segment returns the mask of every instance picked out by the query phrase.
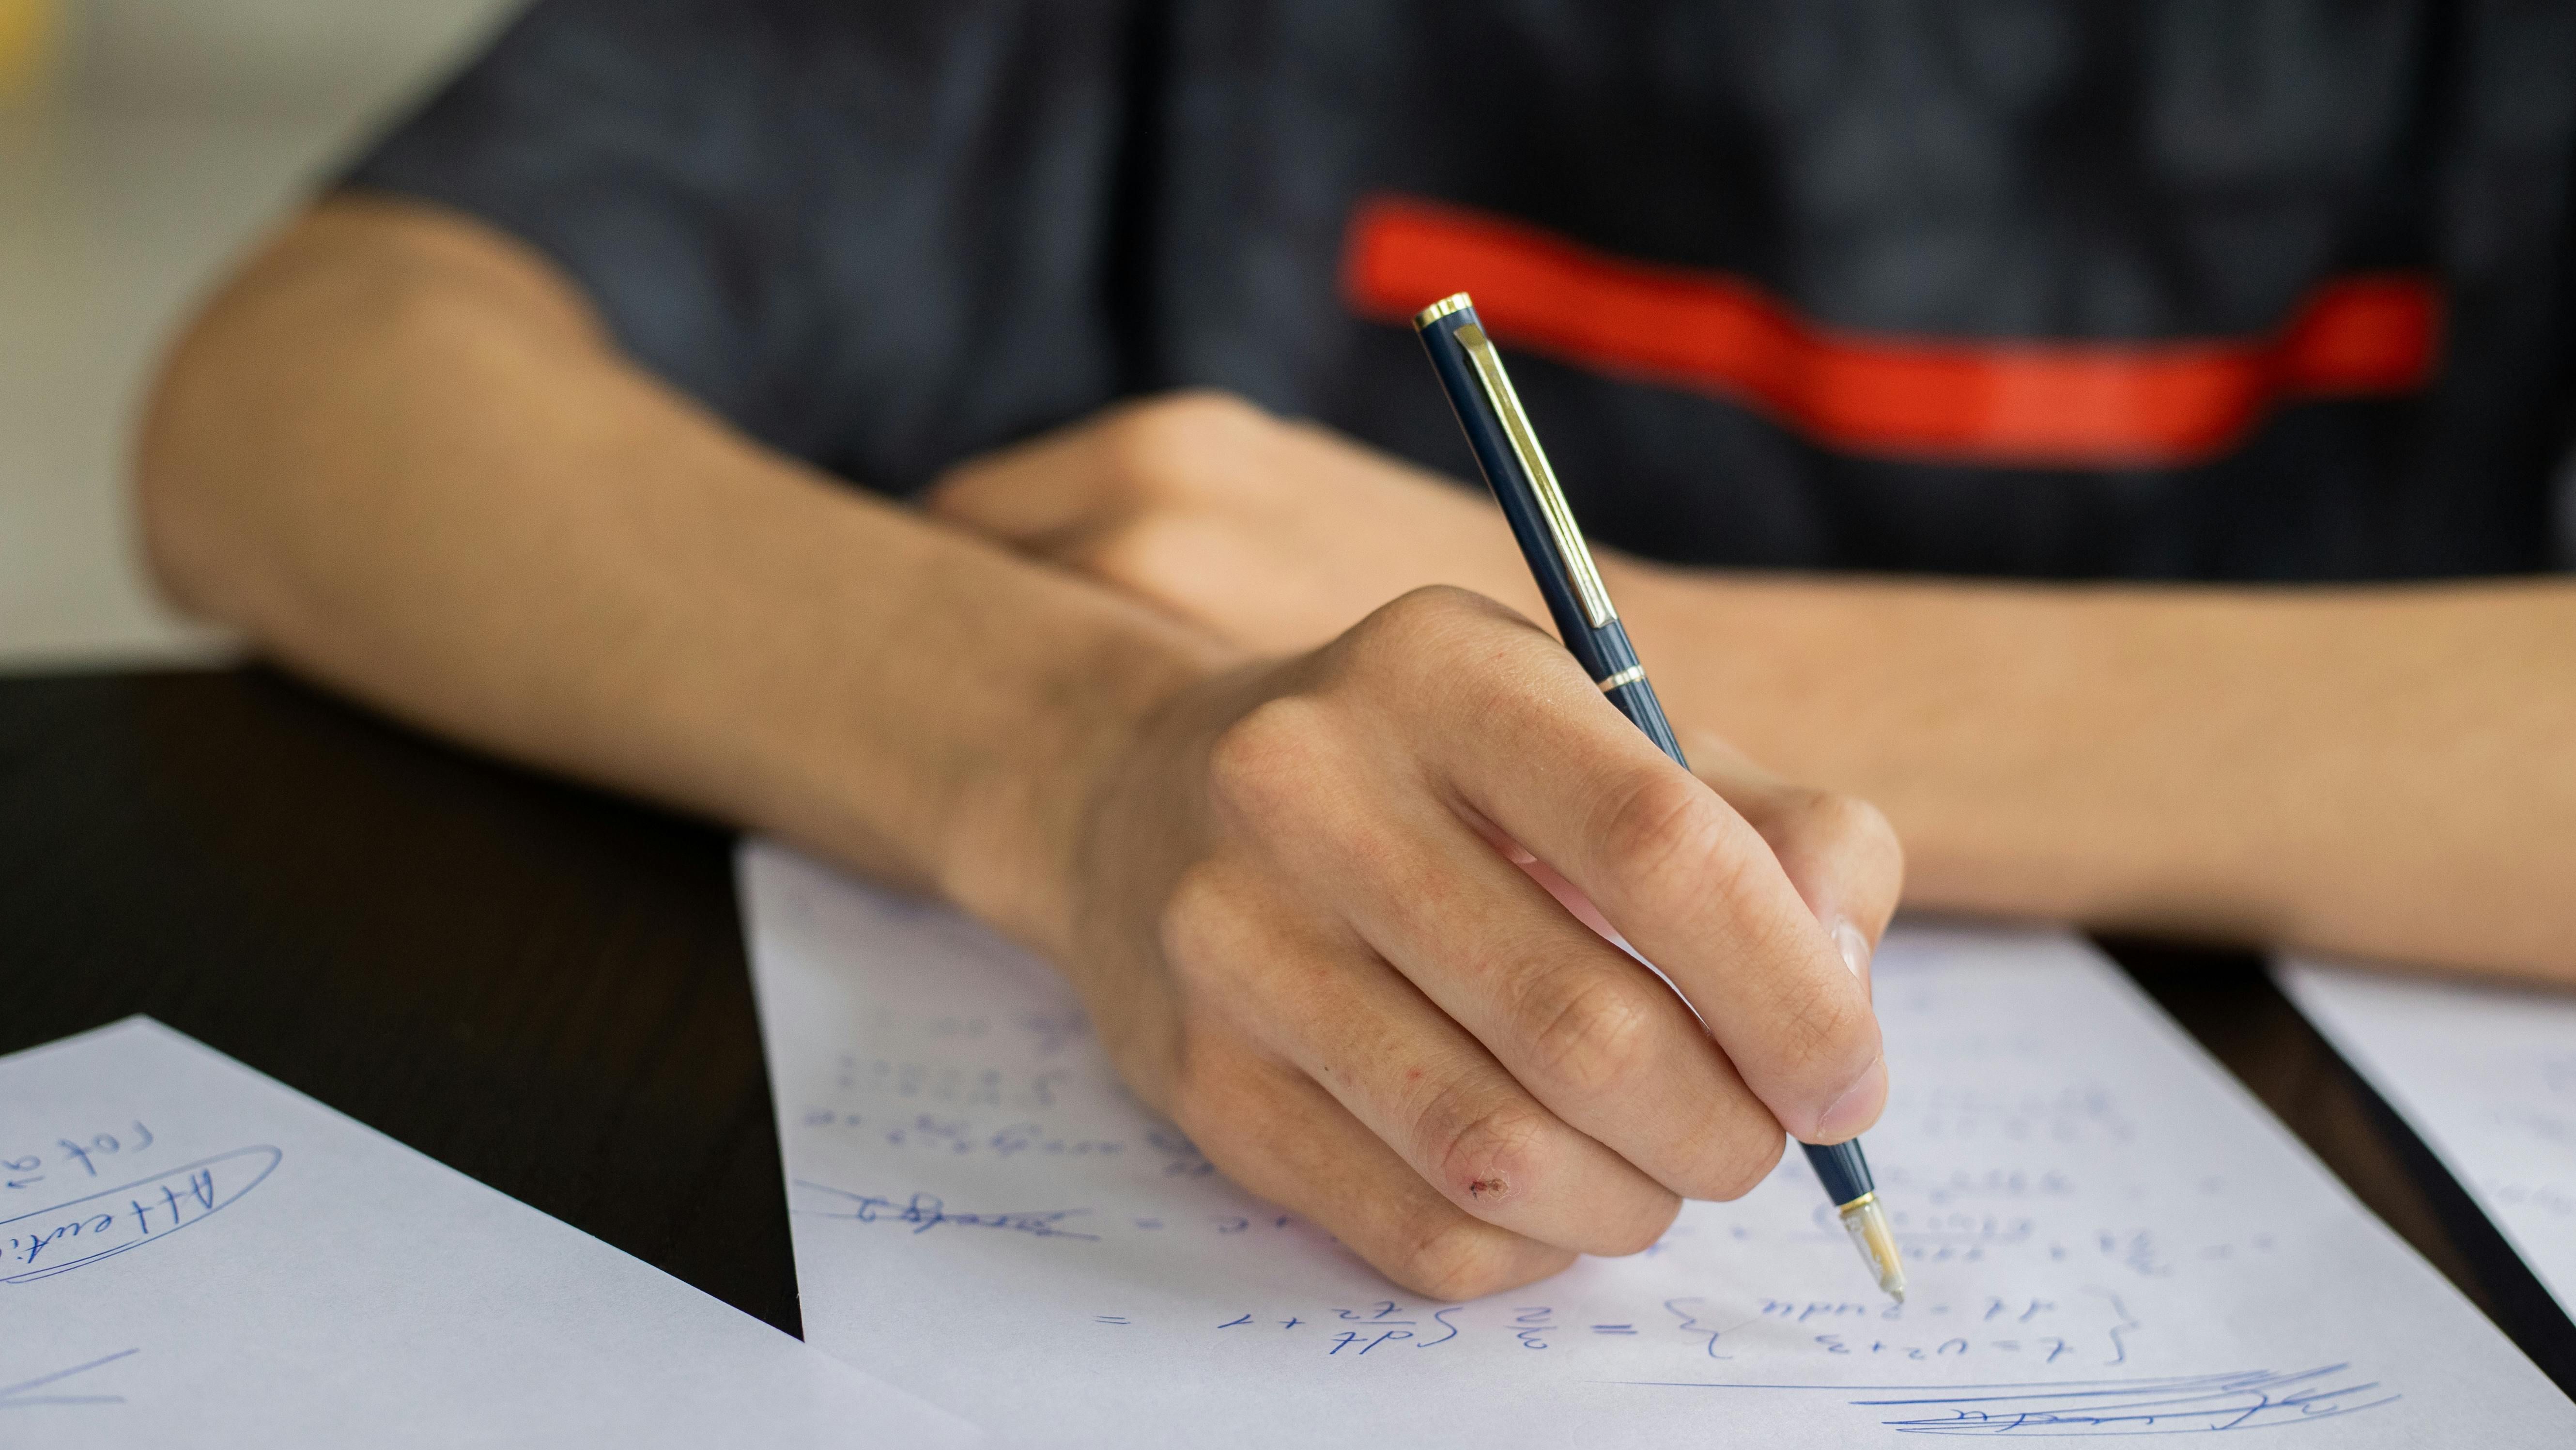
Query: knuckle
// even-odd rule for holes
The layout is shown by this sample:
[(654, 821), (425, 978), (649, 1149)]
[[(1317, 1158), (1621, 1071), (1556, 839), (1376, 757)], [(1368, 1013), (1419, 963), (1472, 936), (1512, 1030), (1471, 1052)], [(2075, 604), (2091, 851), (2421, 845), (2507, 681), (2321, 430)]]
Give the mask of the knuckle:
[(1493, 1207), (1529, 1196), (1538, 1170), (1547, 1125), (1525, 1105), (1512, 1101), (1470, 1106), (1455, 1089), (1444, 1093), (1424, 1115), (1423, 1124), (1439, 1186), (1460, 1206)]
[(1665, 1193), (1654, 1209), (1631, 1216), (1622, 1229), (1613, 1229), (1592, 1252), (1613, 1257), (1622, 1257), (1643, 1252), (1661, 1240), (1676, 1220), (1681, 1207), (1681, 1198)]
[(1604, 975), (1592, 975), (1569, 984), (1558, 978), (1548, 1000), (1531, 1014), (1537, 1022), (1529, 1040), (1535, 1066), (1554, 1081), (1585, 1095), (1610, 1092), (1645, 1060), (1660, 1013), (1637, 984)]
[(1506, 706), (1525, 696), (1527, 683), (1550, 665), (1570, 669), (1570, 661), (1557, 647), (1485, 597), (1451, 585), (1429, 585), (1412, 590), (1379, 607), (1346, 632), (1329, 656), (1338, 678), (1381, 683), (1407, 702), (1435, 696), (1476, 710)]
[(1901, 860), (1902, 848), (1892, 824), (1878, 807), (1861, 797), (1819, 790), (1812, 795), (1803, 812), (1815, 833), (1843, 858), (1872, 864)]
[(1646, 772), (1612, 798), (1597, 837), (1611, 872), (1651, 894), (1673, 889), (1730, 891), (1742, 862), (1730, 860), (1726, 817), (1715, 796), (1693, 778), (1675, 769)]
[(1186, 869), (1175, 883), (1164, 906), (1159, 925), (1160, 947), (1176, 978), (1186, 982), (1201, 978), (1210, 965), (1231, 959), (1242, 945), (1243, 915), (1237, 892), (1227, 872), (1207, 862), (1198, 862)]
[(1463, 628), (1490, 618), (1490, 609), (1480, 595), (1455, 585), (1431, 584), (1411, 589), (1381, 607), (1377, 615), (1393, 624), (1416, 628), (1435, 629)]
[(1204, 481), (1222, 476), (1224, 461), (1236, 453), (1245, 434), (1268, 420), (1260, 410), (1236, 396), (1212, 390), (1190, 390), (1135, 403), (1115, 414), (1104, 426), (1102, 441), (1117, 466), (1116, 474), (1146, 497), (1186, 497)]
[(1222, 806), (1255, 819), (1272, 819), (1295, 812), (1298, 801), (1327, 766), (1333, 734), (1327, 707), (1310, 697), (1287, 694), (1261, 702), (1230, 723), (1210, 746), (1207, 767), (1211, 794)]
[(1446, 651), (1463, 644), (1467, 636), (1491, 622), (1491, 607), (1479, 596), (1455, 586), (1434, 584), (1413, 589), (1374, 610), (1354, 631), (1355, 637), (1380, 652), (1410, 657), (1422, 651)]
[(1132, 515), (1084, 543), (1073, 563), (1085, 572), (1132, 586), (1150, 587), (1160, 582), (1187, 577), (1191, 563), (1204, 555), (1205, 541), (1196, 523), (1184, 517), (1152, 512)]
[(1272, 423), (1271, 415), (1239, 394), (1212, 387), (1193, 387), (1172, 391), (1144, 405), (1170, 429), (1183, 433), (1219, 436)]
[(1702, 1136), (1702, 1155), (1675, 1186), (1688, 1198), (1728, 1202), (1743, 1197), (1767, 1178), (1782, 1160), (1787, 1139), (1768, 1113), (1757, 1107), (1735, 1117), (1740, 1120)]

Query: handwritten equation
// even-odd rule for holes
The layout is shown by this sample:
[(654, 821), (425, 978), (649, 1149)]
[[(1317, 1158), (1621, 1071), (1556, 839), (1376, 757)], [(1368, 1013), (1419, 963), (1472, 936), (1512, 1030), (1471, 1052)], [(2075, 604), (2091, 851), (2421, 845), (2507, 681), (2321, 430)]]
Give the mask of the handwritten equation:
[[(2066, 1436), (2273, 1429), (2295, 1443), (2400, 1447), (2434, 1425), (2528, 1413), (2549, 1392), (2502, 1355), (2473, 1309), (2424, 1275), (2105, 960), (2063, 937), (1928, 930), (1890, 938), (1876, 972), (1893, 1092), (1869, 1149), (1914, 1284), (1902, 1305), (1871, 1294), (1847, 1238), (1799, 1154), (1738, 1202), (1691, 1202), (1651, 1247), (1470, 1303), (1409, 1298), (1300, 1217), (1249, 1197), (1124, 1092), (1061, 979), (969, 922), (851, 885), (783, 854), (754, 847), (744, 877), (809, 1343), (986, 1410), (997, 1429), (1055, 1443), (1180, 1446), (1217, 1415), (1247, 1443), (1290, 1445), (1349, 1433), (1420, 1444), (1594, 1443), (1609, 1425), (1648, 1444), (1704, 1437), (1715, 1415), (1741, 1437), (1800, 1448), (1942, 1434)], [(1069, 1411), (1113, 1401), (1158, 1417)], [(1258, 1407), (1297, 1404), (1294, 1426)]]
[[(1269, 1342), (1322, 1358), (1356, 1360), (1381, 1351), (1403, 1354), (1483, 1341), (1532, 1353), (1565, 1352), (1589, 1342), (1653, 1340), (1710, 1360), (1732, 1360), (1738, 1343), (1772, 1353), (1784, 1348), (1818, 1358), (1932, 1364), (1955, 1360), (2021, 1359), (2039, 1365), (2116, 1366), (2128, 1362), (2123, 1336), (2143, 1327), (2116, 1294), (2094, 1290), (2100, 1302), (2069, 1313), (2052, 1301), (1988, 1299), (1983, 1305), (1895, 1304), (1829, 1300), (1753, 1299), (1729, 1303), (1698, 1295), (1663, 1299), (1643, 1313), (1603, 1318), (1598, 1305), (1583, 1310), (1553, 1303), (1421, 1304), (1397, 1300), (1306, 1310), (1261, 1305), (1213, 1322), (1175, 1322), (1173, 1328)], [(1092, 1315), (1094, 1324), (1122, 1328), (1152, 1322), (1149, 1317), (1129, 1313)]]

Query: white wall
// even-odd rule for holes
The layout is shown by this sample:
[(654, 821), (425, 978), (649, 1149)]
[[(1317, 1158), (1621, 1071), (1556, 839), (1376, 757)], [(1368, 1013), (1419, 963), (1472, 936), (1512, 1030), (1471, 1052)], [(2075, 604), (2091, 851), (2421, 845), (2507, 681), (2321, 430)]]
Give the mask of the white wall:
[(152, 597), (134, 558), (126, 482), (130, 435), (149, 369), (172, 329), (232, 257), (284, 211), (385, 112), (450, 64), (515, 0), (71, 0), (65, 64), (39, 103), (0, 111), (0, 485), (0, 669), (198, 657), (223, 648), (220, 638), (175, 618)]
[(70, 0), (73, 83), (87, 95), (123, 104), (274, 115), (302, 114), (342, 120), (369, 110), (418, 81), (425, 68), (486, 26), (501, 0)]

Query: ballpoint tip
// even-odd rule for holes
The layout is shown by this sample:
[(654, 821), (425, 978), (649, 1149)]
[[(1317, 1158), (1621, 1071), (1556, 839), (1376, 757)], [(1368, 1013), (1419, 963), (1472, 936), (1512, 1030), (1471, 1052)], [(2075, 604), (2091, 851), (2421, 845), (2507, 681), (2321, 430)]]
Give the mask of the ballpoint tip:
[(1840, 1216), (1856, 1247), (1882, 1290), (1898, 1303), (1903, 1304), (1906, 1280), (1891, 1225), (1873, 1192), (1842, 1206)]

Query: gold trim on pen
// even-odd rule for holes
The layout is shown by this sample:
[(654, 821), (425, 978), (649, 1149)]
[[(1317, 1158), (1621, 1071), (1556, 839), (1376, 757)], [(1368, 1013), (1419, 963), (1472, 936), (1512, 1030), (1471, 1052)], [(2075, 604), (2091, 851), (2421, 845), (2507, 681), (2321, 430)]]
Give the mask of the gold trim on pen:
[[(1618, 617), (1563, 493), (1491, 342), (1477, 324), (1460, 326), (1453, 335), (1466, 351), (1520, 461), (1532, 484), (1559, 555), (1593, 629), (1605, 628)], [(1464, 293), (1448, 300), (1463, 303)]]
[(1634, 665), (1596, 682), (1598, 686), (1605, 694), (1630, 684), (1646, 679), (1646, 671), (1642, 665)]
[(1423, 329), (1445, 317), (1466, 309), (1472, 305), (1466, 292), (1457, 292), (1423, 309), (1414, 316), (1413, 323), (1417, 330)]

